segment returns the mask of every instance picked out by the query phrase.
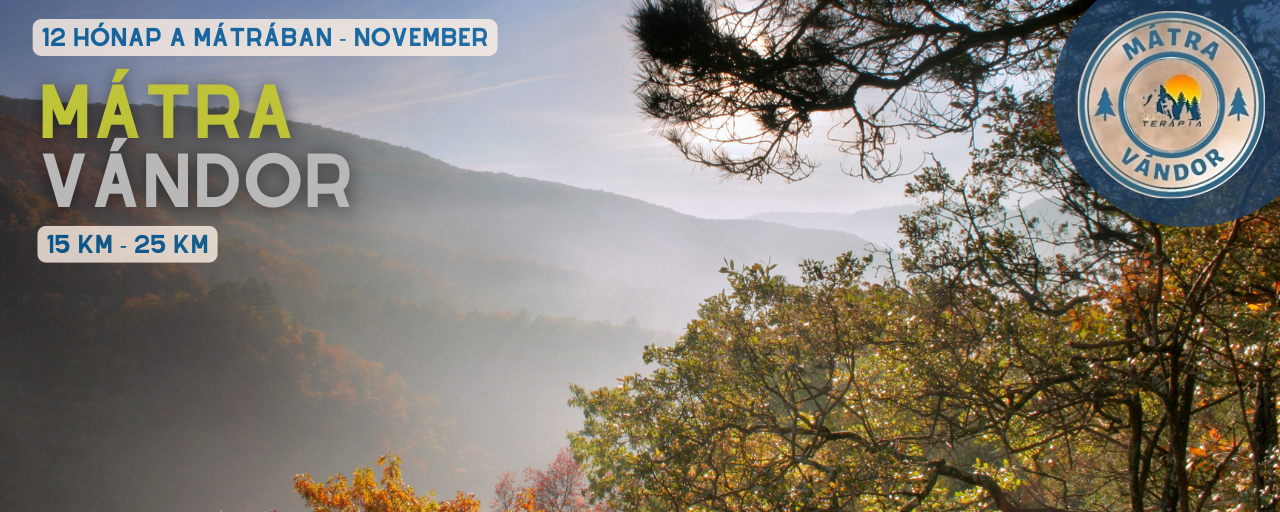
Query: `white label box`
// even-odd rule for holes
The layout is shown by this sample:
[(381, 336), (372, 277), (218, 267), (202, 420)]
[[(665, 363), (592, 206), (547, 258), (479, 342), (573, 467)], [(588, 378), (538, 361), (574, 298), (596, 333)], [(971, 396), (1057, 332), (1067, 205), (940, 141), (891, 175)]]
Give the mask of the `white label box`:
[(216, 260), (218, 253), (218, 232), (213, 226), (44, 226), (38, 231), (37, 251), (40, 261), (47, 263), (208, 263)]
[(32, 24), (32, 49), (37, 56), (185, 56), (191, 57), (236, 56), (246, 57), (399, 56), (493, 56), (498, 50), (498, 26), (492, 19), (39, 19)]

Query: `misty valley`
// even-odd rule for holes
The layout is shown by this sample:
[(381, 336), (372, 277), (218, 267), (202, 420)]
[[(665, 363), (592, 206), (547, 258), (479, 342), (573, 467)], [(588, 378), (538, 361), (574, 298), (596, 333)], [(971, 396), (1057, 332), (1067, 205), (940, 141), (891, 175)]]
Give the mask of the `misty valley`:
[[(646, 345), (671, 345), (704, 300), (727, 287), (719, 269), (728, 262), (770, 262), (794, 276), (801, 260), (867, 250), (868, 240), (837, 230), (806, 229), (774, 222), (700, 219), (627, 197), (506, 175), (462, 170), (415, 151), (304, 123), (289, 122), (292, 138), (198, 139), (193, 108), (175, 107), (176, 137), (160, 138), (160, 106), (132, 105), (142, 137), (114, 149), (110, 138), (76, 138), (72, 127), (59, 127), (54, 139), (41, 138), (39, 101), (0, 97), (0, 295), (0, 451), (10, 463), (0, 467), (0, 508), (16, 510), (302, 510), (291, 479), (303, 471), (322, 478), (369, 464), (389, 451), (403, 458), (405, 480), (444, 499), (462, 489), (487, 504), (504, 472), (548, 465), (567, 444), (565, 433), (581, 428), (582, 413), (568, 406), (571, 383), (593, 389), (646, 369), (640, 355)], [(350, 163), (346, 209), (329, 200), (309, 209), (303, 196), (274, 209), (245, 197), (222, 208), (180, 208), (160, 193), (158, 208), (129, 208), (121, 193), (94, 207), (111, 152), (118, 149), (132, 184), (147, 183), (147, 168), (178, 170), (180, 155), (217, 152), (239, 169), (268, 152), (306, 163), (308, 154), (340, 154)], [(220, 242), (217, 261), (209, 264), (41, 264), (34, 259), (41, 225), (215, 226)], [(50, 184), (43, 153), (67, 163), (76, 152), (85, 154), (80, 178), (59, 195)], [(260, 189), (273, 197), (289, 186), (284, 173), (262, 172)], [(229, 185), (222, 173), (209, 173), (210, 188), (221, 191)], [(247, 130), (253, 116), (242, 113), (235, 122)], [(143, 205), (142, 186), (131, 191)], [(88, 106), (95, 119), (104, 106)]]

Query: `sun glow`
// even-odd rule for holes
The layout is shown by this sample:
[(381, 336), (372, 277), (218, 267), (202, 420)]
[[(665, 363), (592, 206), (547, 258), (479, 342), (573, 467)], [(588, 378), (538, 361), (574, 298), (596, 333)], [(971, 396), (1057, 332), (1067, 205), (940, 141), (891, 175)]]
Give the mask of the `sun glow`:
[(1169, 95), (1175, 99), (1181, 94), (1189, 102), (1201, 97), (1201, 90), (1199, 85), (1196, 80), (1189, 76), (1184, 74), (1178, 74), (1170, 78), (1165, 82), (1164, 86)]

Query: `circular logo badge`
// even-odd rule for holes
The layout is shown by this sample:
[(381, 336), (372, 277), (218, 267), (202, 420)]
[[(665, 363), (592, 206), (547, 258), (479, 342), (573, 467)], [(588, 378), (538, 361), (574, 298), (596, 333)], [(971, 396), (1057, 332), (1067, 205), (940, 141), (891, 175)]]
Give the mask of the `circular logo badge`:
[(1187, 198), (1209, 192), (1232, 178), (1251, 156), (1263, 128), (1265, 102), (1261, 75), (1248, 49), (1229, 31), (1209, 18), (1185, 12), (1158, 12), (1136, 17), (1111, 32), (1095, 50), (1085, 66), (1079, 85), (1077, 113), (1084, 142), (1105, 173), (1130, 190), (1154, 198)]

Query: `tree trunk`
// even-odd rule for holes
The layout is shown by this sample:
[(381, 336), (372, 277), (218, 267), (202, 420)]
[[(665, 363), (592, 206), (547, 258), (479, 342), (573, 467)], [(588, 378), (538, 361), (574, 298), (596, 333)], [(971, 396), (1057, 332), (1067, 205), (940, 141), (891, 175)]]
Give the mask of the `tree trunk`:
[(1160, 508), (1161, 512), (1187, 512), (1189, 508), (1189, 498), (1187, 489), (1189, 483), (1186, 465), (1186, 457), (1196, 381), (1193, 364), (1182, 365), (1181, 361), (1185, 356), (1190, 363), (1192, 355), (1175, 352), (1172, 356), (1172, 374), (1169, 380), (1169, 399), (1170, 433), (1168, 453), (1166, 457), (1167, 471)]
[(1264, 367), (1258, 372), (1252, 444), (1254, 467), (1254, 487), (1256, 499), (1256, 511), (1261, 512), (1277, 512), (1277, 492), (1275, 479), (1273, 473), (1277, 447), (1277, 413), (1273, 382), (1270, 367)]
[(1143, 453), (1142, 449), (1144, 428), (1143, 412), (1140, 392), (1134, 391), (1131, 395), (1128, 406), (1130, 427), (1130, 438), (1128, 468), (1129, 469), (1131, 512), (1144, 512), (1144, 485), (1141, 464)]

